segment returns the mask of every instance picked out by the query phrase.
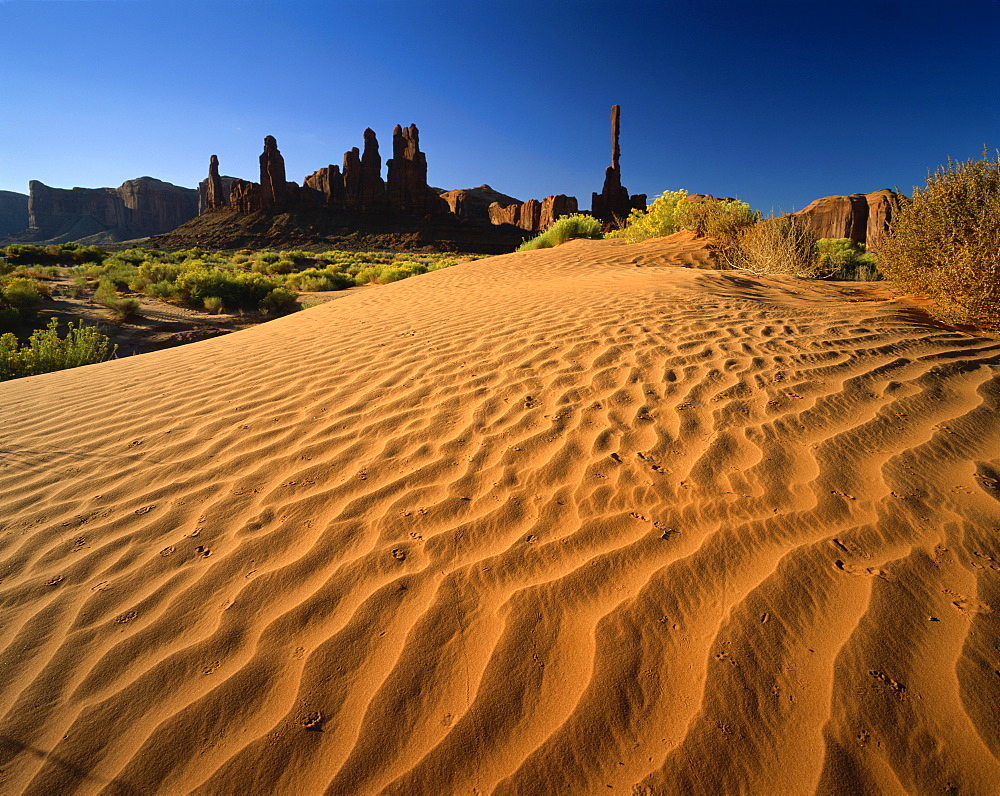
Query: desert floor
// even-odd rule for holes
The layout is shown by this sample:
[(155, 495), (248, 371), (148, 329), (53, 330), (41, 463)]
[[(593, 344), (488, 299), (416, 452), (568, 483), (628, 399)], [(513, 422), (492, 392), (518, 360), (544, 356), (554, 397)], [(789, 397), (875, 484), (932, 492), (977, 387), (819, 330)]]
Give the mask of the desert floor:
[(709, 260), (697, 241), (667, 239), (630, 246), (609, 239), (486, 259), (351, 295), (254, 328), (177, 348), (0, 384), (0, 794), (62, 794), (795, 794), (998, 793), (1000, 777), (1000, 339), (934, 326), (881, 284), (824, 283), (701, 269)]

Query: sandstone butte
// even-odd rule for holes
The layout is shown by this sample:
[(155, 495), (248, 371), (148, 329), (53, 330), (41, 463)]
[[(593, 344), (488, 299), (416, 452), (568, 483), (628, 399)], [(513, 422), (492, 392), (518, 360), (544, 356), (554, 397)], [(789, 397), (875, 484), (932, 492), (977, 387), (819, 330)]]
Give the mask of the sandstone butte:
[(318, 307), (218, 339), (0, 384), (0, 673), (0, 793), (9, 794), (664, 794), (995, 794), (1000, 771), (1000, 338), (942, 327), (881, 283), (830, 283), (716, 270), (704, 241), (683, 233), (630, 246), (619, 240), (573, 241), (557, 248), (482, 259), (386, 286), (357, 289)]
[(220, 176), (218, 157), (211, 155), (208, 178), (201, 184), (200, 192), (204, 199), (202, 212), (232, 212), (247, 214), (263, 211), (278, 212), (319, 206), (335, 211), (347, 211), (377, 216), (425, 218), (450, 214), (463, 221), (478, 226), (509, 224), (528, 232), (537, 232), (545, 229), (560, 216), (577, 212), (576, 198), (559, 195), (523, 202), (495, 191), (486, 184), (477, 188), (443, 191), (428, 186), (426, 155), (419, 148), (419, 131), (415, 125), (404, 127), (397, 125), (393, 132), (393, 157), (386, 162), (387, 176), (382, 178), (382, 161), (376, 134), (370, 127), (364, 131), (364, 149), (355, 147), (345, 153), (341, 166), (327, 165), (305, 177), (301, 185), (287, 181), (283, 159), (273, 136), (266, 136), (260, 163), (260, 181), (256, 183)]
[(63, 242), (92, 238), (97, 242), (108, 242), (138, 238), (167, 232), (195, 217), (198, 209), (197, 191), (148, 177), (125, 181), (119, 188), (82, 188), (64, 189), (52, 188), (38, 181), (30, 181), (27, 209), (27, 228), (10, 229), (13, 239), (27, 243), (38, 241)]

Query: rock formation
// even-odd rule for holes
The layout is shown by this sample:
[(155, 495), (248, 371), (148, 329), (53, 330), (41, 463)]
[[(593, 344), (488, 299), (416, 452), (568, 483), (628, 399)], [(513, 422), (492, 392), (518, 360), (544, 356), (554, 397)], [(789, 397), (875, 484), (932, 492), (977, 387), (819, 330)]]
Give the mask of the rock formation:
[[(266, 136), (260, 162), (260, 184), (234, 179), (229, 189), (229, 208), (237, 213), (278, 212), (324, 205), (332, 210), (417, 217), (448, 212), (448, 206), (426, 182), (426, 157), (419, 149), (417, 127), (404, 128), (397, 126), (394, 142), (394, 158), (388, 162), (388, 181), (381, 179), (382, 164), (376, 133), (370, 129), (364, 130), (364, 151), (355, 147), (345, 153), (342, 168), (332, 165), (321, 168), (305, 178), (302, 186), (286, 181), (284, 162), (273, 136)], [(218, 160), (212, 159), (207, 183), (212, 182), (218, 172)]]
[(344, 198), (345, 206), (355, 208), (360, 208), (361, 186), (361, 167), (360, 150), (355, 147), (344, 154), (343, 163)]
[[(221, 210), (228, 209), (230, 198), (231, 187), (237, 178), (225, 175), (220, 176), (222, 191), (222, 205), (214, 209)], [(208, 211), (207, 196), (209, 180), (207, 178), (198, 183), (198, 213), (199, 215)]]
[(29, 182), (28, 229), (16, 237), (25, 241), (67, 242), (95, 236), (102, 241), (125, 240), (167, 232), (195, 217), (198, 209), (197, 191), (146, 177), (124, 182), (119, 188), (74, 188), (70, 190), (52, 188), (38, 181)]
[(576, 197), (561, 195), (547, 196), (542, 201), (532, 200), (522, 203), (502, 204), (496, 201), (489, 206), (489, 217), (492, 224), (510, 224), (530, 232), (540, 232), (548, 228), (557, 218), (578, 212)]
[(889, 225), (894, 192), (884, 189), (867, 194), (853, 194), (849, 196), (833, 196), (817, 199), (794, 215), (803, 220), (818, 238), (848, 238), (873, 250), (877, 247)]
[[(382, 161), (379, 152), (379, 146), (375, 132), (369, 127), (363, 132), (364, 146), (360, 161), (360, 177), (359, 200), (361, 209), (367, 211), (377, 211), (385, 208), (386, 202), (386, 185), (381, 176)], [(424, 177), (426, 185), (426, 164), (425, 162)]]
[(519, 226), (520, 214), (520, 210), (523, 204), (520, 202), (508, 204), (502, 204), (498, 202), (493, 202), (488, 209), (490, 223), (494, 225), (499, 225), (508, 224), (514, 226)]
[(600, 194), (593, 193), (591, 214), (606, 224), (617, 224), (623, 222), (628, 216), (632, 209), (646, 209), (646, 195), (637, 195), (629, 196), (627, 189), (622, 186), (621, 179), (619, 135), (620, 129), (620, 106), (614, 105), (611, 112), (612, 152), (612, 164), (606, 169), (604, 185)]
[(230, 188), (234, 178), (221, 176), (219, 172), (219, 163), (217, 155), (212, 155), (210, 159), (209, 174), (207, 179), (199, 183), (199, 213), (223, 209), (229, 205)]
[(0, 191), (0, 237), (21, 231), (28, 227), (28, 205), (29, 199), (28, 195), (7, 191)]
[(260, 188), (258, 184), (237, 178), (232, 184), (230, 190), (230, 208), (237, 213), (247, 214), (256, 212), (261, 209)]
[(541, 205), (538, 230), (545, 230), (556, 220), (561, 216), (574, 214), (578, 212), (577, 201), (575, 197), (560, 194), (546, 197), (542, 200)]
[(260, 194), (262, 209), (269, 209), (285, 206), (294, 200), (298, 187), (296, 183), (289, 183), (286, 179), (285, 164), (273, 136), (267, 135), (264, 140), (264, 149), (259, 159), (260, 165)]
[(488, 185), (484, 184), (475, 188), (459, 189), (442, 192), (440, 195), (447, 203), (451, 212), (460, 218), (471, 223), (486, 225), (491, 223), (490, 212), (490, 207), (494, 202), (503, 206), (520, 205), (521, 201), (493, 189)]
[(314, 192), (314, 203), (337, 208), (343, 207), (345, 202), (345, 195), (344, 178), (338, 166), (331, 164), (318, 170), (304, 179), (304, 187)]
[(387, 163), (387, 189), (388, 203), (391, 208), (405, 214), (416, 215), (423, 215), (449, 212), (447, 204), (427, 183), (427, 169), (426, 156), (419, 148), (419, 132), (415, 124), (404, 128), (397, 124), (393, 132), (393, 157)]
[(882, 189), (877, 191), (866, 194), (868, 206), (868, 221), (866, 233), (866, 249), (874, 251), (879, 247), (892, 219), (892, 208), (897, 196), (894, 191), (887, 189)]

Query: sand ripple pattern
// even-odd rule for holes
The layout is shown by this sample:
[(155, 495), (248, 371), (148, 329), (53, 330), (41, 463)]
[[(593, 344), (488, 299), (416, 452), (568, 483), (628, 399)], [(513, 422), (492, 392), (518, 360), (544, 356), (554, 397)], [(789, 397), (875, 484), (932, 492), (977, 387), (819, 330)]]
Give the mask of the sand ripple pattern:
[(488, 259), (367, 291), (225, 338), (0, 386), (0, 793), (171, 794), (995, 793), (1000, 777), (1000, 343), (926, 324), (879, 289), (672, 267), (670, 250), (606, 241)]

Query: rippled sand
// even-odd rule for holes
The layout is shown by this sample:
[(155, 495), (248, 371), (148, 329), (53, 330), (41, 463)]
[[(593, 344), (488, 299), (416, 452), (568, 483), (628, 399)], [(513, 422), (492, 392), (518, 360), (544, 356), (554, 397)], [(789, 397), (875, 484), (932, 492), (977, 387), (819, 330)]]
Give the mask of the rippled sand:
[(705, 270), (711, 260), (699, 242), (683, 238), (629, 246), (608, 240), (486, 259), (353, 295), (250, 330), (175, 349), (0, 385), (0, 793), (437, 794), (598, 794), (997, 793), (1000, 783), (1000, 341), (930, 326), (884, 288)]

